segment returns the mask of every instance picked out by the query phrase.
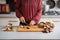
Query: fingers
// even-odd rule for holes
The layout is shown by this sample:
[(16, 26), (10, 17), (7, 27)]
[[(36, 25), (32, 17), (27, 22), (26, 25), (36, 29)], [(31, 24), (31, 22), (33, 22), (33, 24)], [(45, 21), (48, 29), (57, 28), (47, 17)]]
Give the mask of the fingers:
[(25, 23), (25, 19), (24, 19), (20, 21), (23, 23)]
[(34, 20), (33, 22), (32, 20), (29, 25), (31, 26), (35, 24)]
[(24, 17), (20, 17), (20, 22), (25, 23), (25, 21)]
[(34, 25), (31, 21), (30, 23), (30, 26)]

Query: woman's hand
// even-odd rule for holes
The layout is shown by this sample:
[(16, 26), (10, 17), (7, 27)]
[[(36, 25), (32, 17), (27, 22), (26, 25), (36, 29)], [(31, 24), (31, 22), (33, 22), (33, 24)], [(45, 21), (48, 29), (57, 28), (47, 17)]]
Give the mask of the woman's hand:
[(22, 15), (22, 17), (20, 17), (19, 21), (20, 19), (20, 22), (25, 23), (25, 19)]
[(30, 25), (34, 25), (35, 23), (36, 22), (32, 20), (30, 23)]

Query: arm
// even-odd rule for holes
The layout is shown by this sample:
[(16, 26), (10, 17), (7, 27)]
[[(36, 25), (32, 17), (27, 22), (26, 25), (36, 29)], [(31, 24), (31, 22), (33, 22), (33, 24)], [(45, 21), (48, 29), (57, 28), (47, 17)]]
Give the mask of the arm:
[(22, 13), (20, 11), (20, 0), (17, 0), (16, 3), (15, 12), (16, 10), (16, 15), (18, 18), (22, 17)]
[(39, 0), (38, 7), (37, 13), (36, 14), (33, 18), (32, 21), (34, 21), (36, 23), (39, 21), (42, 15), (42, 0)]

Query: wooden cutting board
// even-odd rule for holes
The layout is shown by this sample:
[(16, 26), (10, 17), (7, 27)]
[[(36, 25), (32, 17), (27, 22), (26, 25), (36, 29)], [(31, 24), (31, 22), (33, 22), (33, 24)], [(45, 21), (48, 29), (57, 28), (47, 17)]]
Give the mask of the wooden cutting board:
[[(38, 26), (25, 26), (23, 28), (19, 26), (17, 29), (18, 32), (42, 32), (43, 30), (43, 28), (38, 28)], [(28, 27), (29, 29), (26, 28)]]

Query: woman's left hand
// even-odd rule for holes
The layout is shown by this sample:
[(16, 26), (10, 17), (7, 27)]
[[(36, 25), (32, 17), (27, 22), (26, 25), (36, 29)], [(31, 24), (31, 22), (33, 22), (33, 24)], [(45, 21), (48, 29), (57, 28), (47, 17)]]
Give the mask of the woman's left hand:
[(33, 19), (30, 23), (30, 25), (34, 25), (35, 23), (35, 21)]

